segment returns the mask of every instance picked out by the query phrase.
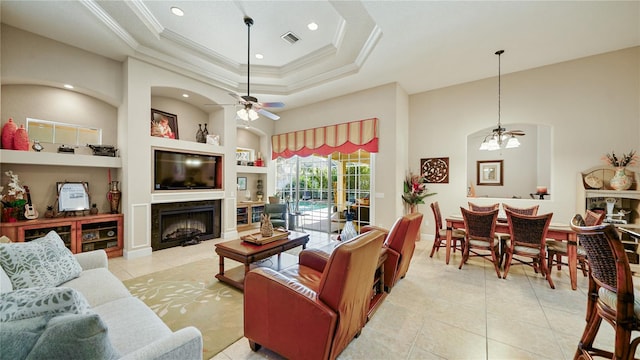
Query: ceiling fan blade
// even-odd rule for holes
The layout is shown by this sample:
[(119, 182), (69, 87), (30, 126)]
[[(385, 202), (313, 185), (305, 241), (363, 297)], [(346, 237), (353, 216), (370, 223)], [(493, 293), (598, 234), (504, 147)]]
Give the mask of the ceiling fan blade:
[(510, 134), (516, 136), (523, 136), (525, 135), (524, 131), (520, 130), (512, 130), (507, 132)]
[(281, 108), (285, 106), (285, 104), (281, 102), (263, 102), (259, 103), (259, 106), (265, 108)]
[(243, 102), (244, 102), (244, 99), (239, 95), (235, 93), (231, 92), (227, 93), (232, 97), (238, 101)]
[(281, 117), (268, 111), (263, 109), (259, 109), (256, 111), (260, 114), (273, 120), (279, 120), (280, 118)]

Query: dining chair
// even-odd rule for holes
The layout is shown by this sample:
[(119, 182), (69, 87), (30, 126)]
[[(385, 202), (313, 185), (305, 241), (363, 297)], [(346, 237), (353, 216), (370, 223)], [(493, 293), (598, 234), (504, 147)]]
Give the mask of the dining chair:
[[(506, 212), (510, 233), (510, 238), (507, 242), (505, 249), (507, 258), (503, 278), (506, 279), (511, 266), (514, 260), (519, 264), (531, 265), (536, 273), (540, 272), (546, 279), (553, 290), (555, 286), (551, 278), (550, 273), (546, 264), (546, 237), (553, 213), (533, 216), (515, 213), (507, 210)], [(530, 262), (521, 258), (530, 258)]]
[[(489, 260), (488, 257), (490, 256), (498, 277), (501, 278), (499, 266), (499, 241), (495, 236), (495, 228), (499, 209), (485, 212), (478, 212), (465, 209), (466, 208), (460, 207), (465, 226), (465, 245), (463, 251), (463, 255), (459, 267), (461, 270), (464, 263), (466, 263), (472, 252), (475, 256), (479, 256)], [(480, 253), (481, 249), (483, 251), (489, 251), (489, 253)]]
[[(434, 215), (435, 223), (435, 235), (432, 249), (429, 257), (433, 257), (434, 253), (439, 250), (440, 246), (446, 246), (447, 233), (447, 229), (443, 227), (443, 223), (441, 214), (438, 202), (436, 201), (432, 203), (431, 202), (430, 206)], [(452, 229), (452, 241), (451, 245), (454, 252), (458, 249), (463, 250), (465, 234), (464, 230), (460, 229)]]
[(498, 210), (499, 208), (499, 203), (494, 204), (490, 205), (479, 205), (469, 202), (468, 201), (469, 209), (470, 210), (476, 212), (485, 212), (489, 211)]
[(538, 212), (539, 206), (539, 205), (524, 208), (514, 207), (509, 205), (505, 203), (502, 203), (502, 206), (505, 211), (511, 211), (511, 212), (520, 214), (525, 215), (536, 216)]
[[(584, 246), (589, 262), (589, 281), (587, 299), (586, 324), (575, 354), (574, 359), (591, 359), (594, 355), (611, 359), (633, 359), (640, 340), (640, 336), (631, 340), (632, 332), (640, 330), (640, 302), (634, 296), (634, 290), (632, 274), (624, 246), (613, 224), (586, 226), (581, 214), (576, 214), (572, 220), (571, 227), (577, 234), (578, 241)], [(598, 332), (603, 319), (614, 327), (615, 335), (614, 352), (594, 347), (594, 340)]]
[[(554, 258), (558, 270), (561, 271), (562, 260), (562, 256), (568, 256), (567, 243), (563, 241), (548, 239), (547, 242), (547, 252), (549, 271), (551, 272), (554, 262)], [(587, 210), (583, 219), (586, 226), (593, 226), (600, 225), (603, 221), (605, 217), (605, 214)], [(577, 260), (580, 265), (582, 272), (585, 277), (588, 276), (586, 268), (587, 260), (586, 252), (583, 246), (579, 245), (577, 247)]]
[[(502, 202), (502, 206), (506, 213), (507, 210), (520, 214), (527, 215), (533, 215), (533, 216), (537, 215), (538, 209), (539, 209), (539, 205), (524, 208), (514, 207)], [(497, 233), (497, 235), (500, 239), (501, 243), (501, 262), (500, 260), (501, 267), (504, 262), (504, 257), (506, 253), (505, 249), (506, 241), (510, 239), (510, 234), (506, 233)], [(501, 222), (501, 219), (497, 220)]]
[[(500, 204), (498, 203), (490, 205), (479, 205), (469, 202), (468, 201), (469, 210), (479, 212), (493, 211), (494, 210), (499, 209)], [(494, 235), (499, 242), (500, 249), (502, 249), (504, 242), (509, 238), (509, 234), (507, 233), (496, 232)], [(499, 263), (501, 269), (503, 261), (501, 257)], [(502, 250), (499, 251), (502, 253)]]

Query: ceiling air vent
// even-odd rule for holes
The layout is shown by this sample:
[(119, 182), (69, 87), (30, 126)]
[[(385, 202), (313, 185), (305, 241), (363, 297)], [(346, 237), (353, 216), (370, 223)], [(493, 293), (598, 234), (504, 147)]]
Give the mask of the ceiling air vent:
[(281, 36), (281, 38), (290, 44), (294, 44), (301, 39), (296, 35), (289, 31)]

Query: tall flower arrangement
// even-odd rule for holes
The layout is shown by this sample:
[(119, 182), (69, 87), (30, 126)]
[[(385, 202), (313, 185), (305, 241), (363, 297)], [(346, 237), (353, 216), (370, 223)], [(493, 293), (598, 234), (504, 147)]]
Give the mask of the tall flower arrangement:
[(622, 156), (617, 156), (613, 151), (605, 155), (604, 159), (609, 165), (620, 168), (621, 167), (623, 168), (627, 166), (631, 166), (635, 165), (638, 160), (638, 157), (635, 150), (632, 150), (628, 153), (623, 153)]
[(408, 205), (413, 207), (418, 204), (424, 204), (423, 199), (428, 196), (435, 195), (435, 193), (429, 193), (427, 189), (424, 177), (410, 173), (406, 177), (404, 183), (404, 193), (402, 194), (402, 198)]

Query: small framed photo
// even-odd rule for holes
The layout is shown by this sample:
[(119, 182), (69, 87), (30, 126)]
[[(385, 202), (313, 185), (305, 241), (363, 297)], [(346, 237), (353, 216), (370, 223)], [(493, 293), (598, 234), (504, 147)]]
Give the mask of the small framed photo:
[(503, 184), (503, 160), (489, 160), (485, 161), (477, 161), (477, 185), (502, 186)]
[(243, 148), (238, 147), (236, 150), (236, 160), (238, 161), (247, 162), (251, 162), (255, 160), (255, 152), (253, 149)]
[(245, 177), (237, 177), (237, 182), (238, 190), (247, 190), (247, 178)]
[(173, 139), (179, 139), (178, 132), (178, 126), (177, 115), (169, 113), (155, 109), (151, 109), (151, 136), (161, 137)]

